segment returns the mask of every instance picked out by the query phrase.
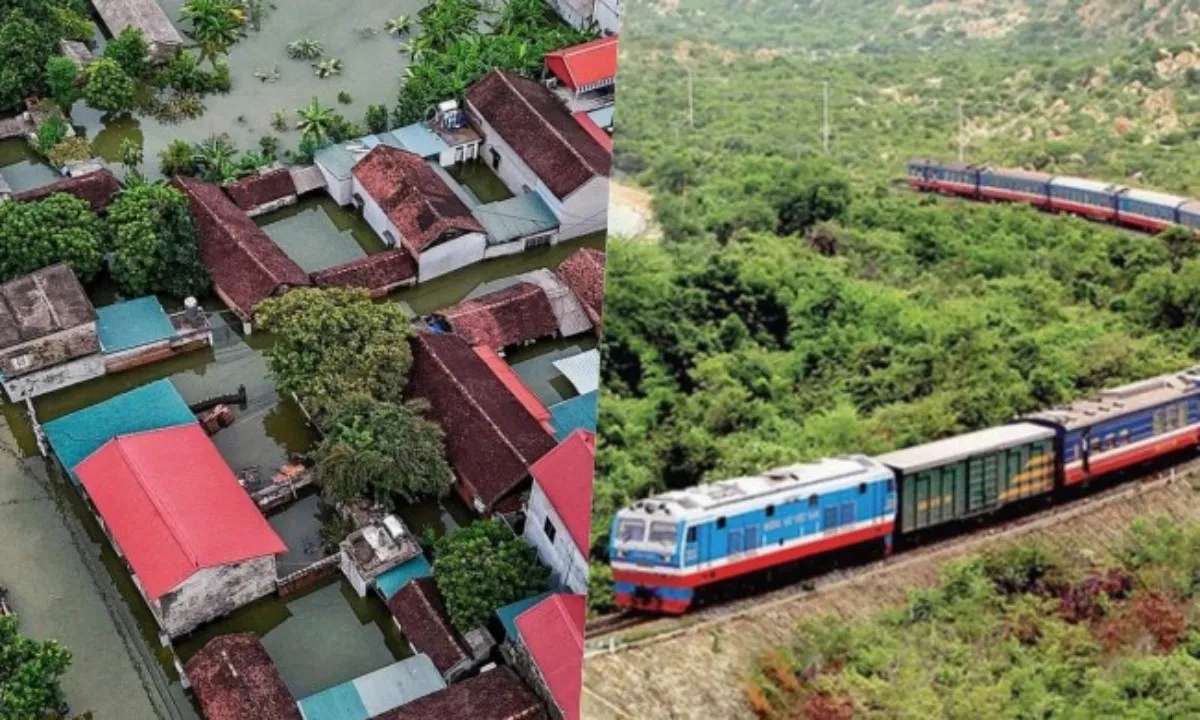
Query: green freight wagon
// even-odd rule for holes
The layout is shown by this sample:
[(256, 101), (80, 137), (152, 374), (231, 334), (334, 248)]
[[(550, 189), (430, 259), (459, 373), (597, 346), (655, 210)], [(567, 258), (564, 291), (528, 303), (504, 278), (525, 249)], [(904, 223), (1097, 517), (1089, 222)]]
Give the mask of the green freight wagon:
[(1058, 467), (1054, 429), (1028, 423), (1020, 423), (980, 431), (890, 453), (876, 458), (896, 472), (899, 492), (898, 532), (906, 533), (994, 511), (1014, 502), (1053, 491)]

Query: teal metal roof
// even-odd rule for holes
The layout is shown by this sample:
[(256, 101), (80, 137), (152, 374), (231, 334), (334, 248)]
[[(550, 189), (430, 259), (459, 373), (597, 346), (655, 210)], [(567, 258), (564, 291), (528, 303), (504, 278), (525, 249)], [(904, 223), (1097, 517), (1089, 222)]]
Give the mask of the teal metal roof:
[(445, 688), (446, 684), (430, 658), (422, 653), (406, 659), (302, 699), (297, 702), (305, 720), (367, 720)]
[(496, 614), (505, 630), (505, 638), (517, 637), (517, 629), (515, 625), (516, 617), (554, 593), (546, 592), (497, 609)]
[(352, 170), (362, 153), (353, 153), (347, 148), (348, 143), (344, 142), (327, 146), (318, 150), (314, 154), (314, 162), (322, 167), (336, 178), (342, 180), (348, 179), (351, 175)]
[(561, 442), (577, 429), (581, 429), (595, 433), (597, 423), (598, 393), (594, 391), (554, 405), (549, 408), (551, 415), (551, 422), (555, 430), (556, 439)]
[(107, 354), (113, 353), (173, 338), (176, 332), (167, 314), (156, 297), (148, 296), (97, 309), (97, 330), (102, 351)]
[(472, 209), (472, 214), (486, 230), (488, 244), (501, 244), (525, 237), (551, 231), (559, 226), (559, 221), (552, 211), (536, 192), (530, 191), (512, 198), (479, 206)]
[(425, 158), (434, 158), (450, 148), (441, 138), (422, 123), (413, 124), (393, 130), (389, 133), (398, 140), (402, 148)]
[(197, 422), (186, 402), (170, 381), (164, 379), (116, 396), (105, 401), (44, 424), (44, 431), (53, 451), (69, 474), (73, 483), (79, 484), (73, 468), (110, 440), (122, 435)]
[(594, 123), (599, 127), (607, 129), (612, 127), (614, 115), (614, 104), (588, 112), (587, 114)]
[(389, 599), (402, 587), (411, 580), (421, 578), (430, 577), (432, 573), (430, 565), (423, 555), (418, 556), (394, 568), (383, 573), (376, 578), (377, 587), (384, 597)]
[(299, 700), (297, 704), (306, 720), (353, 720), (357, 718), (365, 720), (370, 717), (363, 702), (352, 682), (346, 682)]

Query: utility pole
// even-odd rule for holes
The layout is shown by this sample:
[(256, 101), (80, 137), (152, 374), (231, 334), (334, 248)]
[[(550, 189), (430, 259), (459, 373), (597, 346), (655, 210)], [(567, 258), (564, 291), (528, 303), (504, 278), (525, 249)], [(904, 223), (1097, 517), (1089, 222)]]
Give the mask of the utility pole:
[(694, 87), (693, 74), (690, 65), (686, 66), (688, 85), (688, 110), (689, 126), (694, 128)]
[(827, 80), (823, 85), (823, 145), (825, 153), (829, 154), (830, 129), (829, 112), (829, 84)]
[(965, 127), (964, 104), (964, 100), (960, 99), (958, 103), (959, 148), (959, 163), (965, 163), (967, 140)]

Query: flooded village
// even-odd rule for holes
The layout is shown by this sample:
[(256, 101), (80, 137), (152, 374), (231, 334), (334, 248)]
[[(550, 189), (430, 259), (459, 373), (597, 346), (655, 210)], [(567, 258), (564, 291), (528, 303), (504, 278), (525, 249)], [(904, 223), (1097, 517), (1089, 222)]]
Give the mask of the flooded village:
[[(487, 68), (460, 88), (427, 90), (420, 112), (406, 111), (403, 91), (447, 46), (421, 46), (426, 32), (457, 12), (454, 3), (317, 3), (285, 8), (250, 1), (96, 0), (90, 5), (63, 2), (47, 73), (0, 120), (0, 351), (0, 618), (16, 617), (24, 637), (61, 643), (72, 656), (33, 707), (0, 707), (1, 717), (363, 720), (448, 717), (578, 718), (599, 359), (617, 21), (609, 4), (519, 2), (446, 30), (448, 36), (497, 37), (515, 25), (550, 38), (537, 62)], [(0, 35), (20, 22), (0, 0)], [(225, 40), (208, 23), (237, 30)]]

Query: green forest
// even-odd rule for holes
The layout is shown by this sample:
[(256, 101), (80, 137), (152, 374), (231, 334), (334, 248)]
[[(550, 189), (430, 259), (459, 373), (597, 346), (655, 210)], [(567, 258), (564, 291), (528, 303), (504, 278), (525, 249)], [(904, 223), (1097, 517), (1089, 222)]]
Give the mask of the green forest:
[[(1187, 2), (1161, 3), (1155, 13), (1134, 12), (1139, 2), (949, 3), (854, 0), (847, 2), (743, 3), (725, 12), (716, 1), (638, 2), (628, 5), (622, 45), (616, 164), (622, 181), (651, 189), (663, 239), (617, 238), (609, 242), (603, 380), (593, 527), (594, 551), (603, 558), (612, 513), (632, 500), (651, 493), (835, 453), (883, 451), (988, 426), (1119, 383), (1186, 367), (1200, 354), (1200, 258), (1191, 239), (1171, 234), (1157, 238), (1025, 208), (918, 196), (903, 183), (904, 162), (913, 155), (952, 159), (963, 145), (967, 160), (1103, 178), (1200, 197), (1196, 142), (1200, 131), (1200, 34), (1179, 34), (1200, 21)], [(596, 609), (603, 605), (605, 568), (596, 566)], [(823, 130), (825, 84), (829, 94), (828, 152)], [(689, 72), (695, 97), (689, 109)]]

